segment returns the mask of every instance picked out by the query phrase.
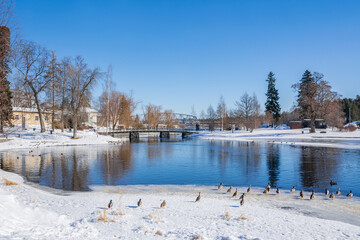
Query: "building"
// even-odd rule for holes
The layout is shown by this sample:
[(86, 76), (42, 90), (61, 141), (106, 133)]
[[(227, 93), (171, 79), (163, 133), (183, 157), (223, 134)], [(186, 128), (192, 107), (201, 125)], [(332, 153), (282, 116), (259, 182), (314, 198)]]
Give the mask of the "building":
[[(13, 114), (14, 118), (11, 121), (13, 125), (18, 126), (22, 126), (22, 128), (32, 127), (36, 127), (40, 126), (40, 121), (38, 112), (36, 108), (31, 108), (13, 107)], [(46, 127), (51, 127), (51, 113), (43, 110), (42, 114), (45, 126)]]

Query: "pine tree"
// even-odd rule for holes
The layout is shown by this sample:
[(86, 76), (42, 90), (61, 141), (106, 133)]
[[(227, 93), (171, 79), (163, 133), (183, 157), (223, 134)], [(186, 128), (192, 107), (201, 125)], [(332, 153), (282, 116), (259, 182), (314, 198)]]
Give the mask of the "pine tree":
[(12, 98), (10, 90), (10, 83), (7, 78), (11, 70), (9, 66), (10, 46), (10, 29), (4, 26), (0, 26), (0, 132), (2, 132), (3, 128), (6, 123), (10, 123), (12, 116), (12, 105), (11, 98)]
[(268, 82), (268, 89), (266, 94), (267, 98), (267, 100), (265, 104), (266, 111), (272, 114), (273, 118), (274, 118), (275, 122), (277, 122), (280, 116), (281, 106), (280, 108), (279, 100), (279, 96), (277, 88), (276, 90), (275, 82), (276, 80), (273, 73), (271, 72), (270, 72), (266, 81)]

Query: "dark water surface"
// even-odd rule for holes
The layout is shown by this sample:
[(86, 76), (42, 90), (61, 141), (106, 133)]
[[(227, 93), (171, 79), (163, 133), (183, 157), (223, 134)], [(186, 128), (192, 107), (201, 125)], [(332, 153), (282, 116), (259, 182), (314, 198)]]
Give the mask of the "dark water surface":
[[(41, 148), (30, 152), (26, 150), (9, 151), (0, 153), (0, 169), (20, 174), (28, 181), (58, 189), (87, 191), (90, 185), (169, 184), (215, 185), (222, 181), (226, 185), (245, 186), (249, 184), (256, 187), (264, 187), (269, 182), (274, 186), (289, 190), (293, 185), (298, 189), (321, 191), (328, 187), (333, 192), (340, 186), (343, 195), (352, 189), (355, 195), (360, 196), (360, 150), (355, 150), (319, 147), (310, 147), (273, 144), (261, 142), (257, 143), (229, 141), (216, 141), (193, 139), (186, 140), (176, 139), (169, 141), (162, 141), (155, 139), (149, 141), (145, 140), (138, 143), (127, 143), (119, 145), (77, 146)], [(337, 181), (338, 186), (329, 187), (330, 180)]]

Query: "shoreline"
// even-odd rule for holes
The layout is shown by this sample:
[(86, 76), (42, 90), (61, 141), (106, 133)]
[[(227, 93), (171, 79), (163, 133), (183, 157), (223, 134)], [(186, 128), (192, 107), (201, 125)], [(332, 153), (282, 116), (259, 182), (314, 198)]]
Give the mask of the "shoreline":
[[(0, 237), (9, 238), (19, 237), (23, 238), (60, 239), (76, 238), (81, 239), (100, 237), (107, 239), (158, 239), (163, 236), (167, 239), (188, 239), (196, 236), (203, 239), (225, 238), (232, 239), (244, 238), (275, 239), (279, 237), (299, 239), (304, 238), (343, 238), (353, 239), (360, 238), (360, 197), (355, 197), (348, 199), (344, 196), (330, 200), (322, 194), (316, 194), (315, 200), (309, 200), (310, 192), (305, 192), (305, 199), (299, 199), (299, 190), (294, 194), (282, 189), (280, 195), (276, 195), (273, 188), (270, 193), (264, 196), (262, 188), (252, 188), (251, 192), (245, 198), (245, 205), (241, 207), (238, 199), (242, 192), (246, 192), (247, 187), (238, 187), (239, 193), (236, 199), (226, 192), (226, 185), (221, 191), (217, 191), (217, 186), (189, 185), (131, 185), (109, 186), (92, 186), (93, 192), (67, 192), (59, 195), (24, 183), (23, 178), (19, 175), (0, 170), (0, 176), (20, 184), (16, 186), (5, 186), (0, 178), (0, 196), (4, 199), (0, 203), (0, 208), (3, 214), (0, 218), (0, 223), (12, 229), (3, 228), (0, 232)], [(108, 222), (103, 222), (98, 219), (110, 198), (114, 203), (113, 209), (106, 210)], [(194, 203), (199, 191), (202, 197), (200, 203)], [(160, 204), (165, 199), (168, 205), (163, 209), (159, 208)], [(139, 198), (142, 198), (143, 205), (140, 209), (136, 205)], [(39, 223), (35, 228), (33, 222)], [(162, 236), (155, 233), (159, 231)]]

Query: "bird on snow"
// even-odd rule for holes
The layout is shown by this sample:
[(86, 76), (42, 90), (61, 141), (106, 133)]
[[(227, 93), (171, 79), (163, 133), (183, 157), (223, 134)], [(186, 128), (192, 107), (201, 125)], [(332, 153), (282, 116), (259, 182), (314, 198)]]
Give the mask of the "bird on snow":
[(247, 190), (247, 194), (248, 193), (251, 191), (251, 185), (249, 183), (249, 186)]
[(237, 187), (236, 190), (233, 195), (232, 197), (237, 197), (238, 193)]
[(333, 185), (337, 185), (337, 182), (333, 182), (331, 179), (330, 183), (331, 187)]
[(232, 191), (232, 187), (231, 185), (227, 191), (227, 193), (231, 193)]
[(113, 204), (112, 200), (110, 200), (110, 202), (108, 204), (108, 208), (112, 208)]
[(279, 194), (280, 194), (280, 192), (279, 188), (277, 188), (276, 193)]
[(164, 208), (166, 205), (166, 201), (165, 200), (161, 203), (160, 208)]
[(199, 191), (199, 194), (196, 199), (195, 202), (199, 202), (201, 198), (200, 193)]
[(341, 194), (340, 189), (339, 187), (336, 193), (338, 195), (340, 195)]
[(329, 196), (329, 191), (326, 187), (325, 192), (326, 197), (328, 194)]
[(300, 192), (300, 198), (303, 199), (304, 198), (304, 194), (302, 189)]
[(263, 194), (267, 194), (269, 191), (269, 189), (267, 187), (263, 192)]
[(245, 193), (242, 193), (242, 194), (239, 199), (243, 199), (245, 197)]
[(218, 190), (221, 190), (223, 188), (223, 184), (221, 182), (219, 186), (218, 185)]
[(334, 193), (331, 193), (329, 197), (330, 199), (334, 199), (335, 195)]
[(292, 190), (291, 188), (291, 193), (294, 193), (295, 191), (295, 186), (293, 186)]
[(245, 199), (243, 197), (240, 201), (240, 205), (243, 206), (244, 204)]
[(267, 184), (266, 189), (268, 189), (268, 192), (270, 192), (270, 189), (271, 187), (269, 182), (268, 185)]
[(347, 195), (347, 197), (351, 198), (353, 195), (352, 191), (350, 189), (350, 191)]
[(310, 196), (310, 200), (314, 200), (315, 196), (315, 194), (313, 190)]
[(138, 207), (141, 207), (142, 205), (142, 200), (140, 198), (137, 204)]

